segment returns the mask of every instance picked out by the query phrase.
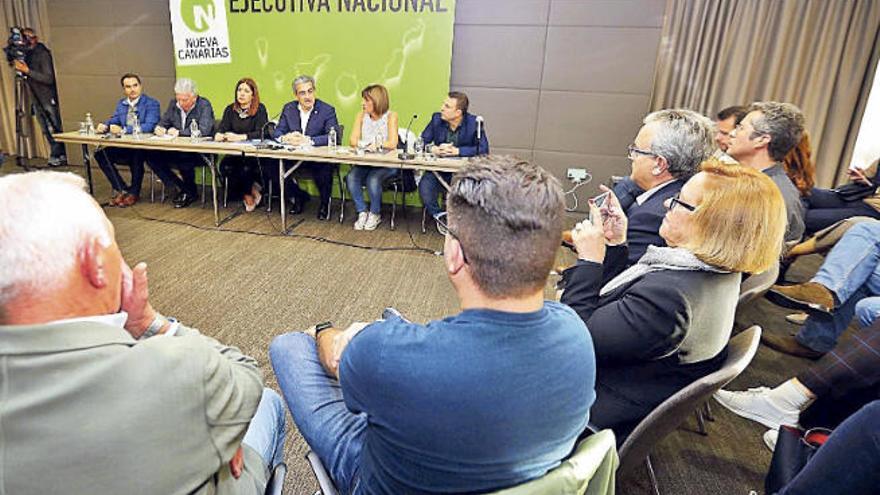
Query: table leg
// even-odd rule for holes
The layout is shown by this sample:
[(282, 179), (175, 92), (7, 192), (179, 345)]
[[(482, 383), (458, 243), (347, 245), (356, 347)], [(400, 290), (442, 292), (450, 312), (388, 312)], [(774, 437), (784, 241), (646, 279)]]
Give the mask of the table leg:
[(436, 171), (432, 171), (432, 172), (436, 177), (441, 184), (448, 192), (451, 188), (451, 187), (443, 178), (440, 173)]
[(286, 220), (285, 188), (285, 179), (289, 176), (302, 164), (302, 160), (298, 160), (289, 170), (285, 171), (284, 168), (284, 160), (279, 158), (279, 177), (280, 199), (280, 204), (282, 223), (282, 231), (285, 235), (287, 233)]
[(88, 145), (82, 143), (82, 151), (84, 166), (86, 170), (87, 180), (90, 194), (94, 196), (94, 190), (91, 169), (91, 162), (90, 157), (88, 151)]
[(284, 170), (283, 159), (279, 159), (279, 189), (280, 203), (279, 208), (281, 213), (282, 233), (286, 235), (286, 215), (285, 192), (285, 177)]
[[(216, 182), (217, 173), (215, 169), (215, 155), (210, 155), (200, 154), (200, 156), (210, 170), (211, 172), (211, 182), (213, 206), (215, 222), (215, 227), (220, 225), (218, 200)], [(204, 192), (204, 176), (202, 186)]]

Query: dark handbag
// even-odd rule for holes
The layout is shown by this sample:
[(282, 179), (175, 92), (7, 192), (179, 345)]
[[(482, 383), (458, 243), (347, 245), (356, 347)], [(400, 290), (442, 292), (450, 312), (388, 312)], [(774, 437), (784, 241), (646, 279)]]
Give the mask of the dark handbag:
[(875, 194), (876, 186), (852, 182), (854, 183), (849, 183), (833, 190), (841, 200), (848, 202), (862, 200)]
[(805, 431), (799, 428), (785, 425), (779, 427), (779, 432), (769, 470), (765, 479), (765, 491), (767, 495), (775, 494), (792, 481), (797, 474), (802, 470), (832, 432), (825, 428), (815, 428)]

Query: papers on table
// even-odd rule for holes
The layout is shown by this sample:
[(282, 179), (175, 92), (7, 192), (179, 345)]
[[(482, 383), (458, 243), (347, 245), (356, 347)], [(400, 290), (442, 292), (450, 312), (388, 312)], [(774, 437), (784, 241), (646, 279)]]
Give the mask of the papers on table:
[(149, 138), (150, 140), (165, 141), (169, 141), (174, 139), (176, 137), (166, 134), (162, 135), (153, 135)]

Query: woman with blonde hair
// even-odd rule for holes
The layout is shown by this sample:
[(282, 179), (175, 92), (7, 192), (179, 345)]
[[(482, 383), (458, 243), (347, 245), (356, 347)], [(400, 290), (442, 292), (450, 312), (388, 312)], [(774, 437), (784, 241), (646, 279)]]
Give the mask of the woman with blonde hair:
[(601, 210), (591, 203), (591, 220), (582, 221), (571, 233), (579, 257), (578, 264), (563, 273), (564, 291), (560, 301), (572, 307), (586, 323), (594, 342), (597, 360), (597, 400), (591, 411), (591, 423), (600, 428), (613, 428), (622, 440), (633, 426), (661, 402), (695, 380), (719, 369), (726, 355), (725, 349), (732, 329), (742, 273), (760, 273), (779, 261), (786, 224), (786, 211), (781, 192), (767, 175), (743, 166), (712, 162), (703, 163), (701, 171), (685, 183), (680, 193), (666, 201), (667, 212), (659, 231), (669, 247), (649, 246), (643, 258), (625, 270), (627, 219), (613, 193)]
[[(379, 153), (398, 148), (398, 117), (396, 112), (390, 111), (388, 92), (384, 86), (376, 84), (365, 87), (361, 93), (363, 99), (362, 111), (357, 114), (350, 139), (351, 146), (362, 148)], [(356, 208), (358, 215), (354, 225), (354, 230), (375, 230), (381, 221), (382, 183), (399, 171), (394, 168), (362, 166), (354, 166), (347, 175), (346, 182)], [(365, 184), (370, 201), (369, 208), (364, 200), (362, 190)]]

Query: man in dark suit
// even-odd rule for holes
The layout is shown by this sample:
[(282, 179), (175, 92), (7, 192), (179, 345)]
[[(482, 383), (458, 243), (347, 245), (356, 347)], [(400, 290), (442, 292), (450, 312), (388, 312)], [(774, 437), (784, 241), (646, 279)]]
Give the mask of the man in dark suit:
[[(329, 131), (334, 128), (339, 135), (337, 116), (334, 107), (316, 98), (316, 87), (314, 78), (306, 75), (300, 75), (292, 82), (296, 100), (285, 104), (273, 137), (289, 145), (300, 146), (311, 142), (313, 146), (327, 146)], [(332, 186), (332, 166), (323, 163), (303, 162), (300, 169), (309, 171), (319, 191), (320, 203), (317, 214), (318, 218), (324, 220), (329, 219), (329, 208)], [(290, 213), (297, 214), (302, 212), (305, 204), (309, 199), (309, 195), (300, 189), (296, 184), (291, 182), (293, 206)]]
[(693, 111), (680, 109), (668, 109), (651, 113), (646, 118), (632, 145), (628, 146), (628, 156), (632, 165), (631, 175), (616, 184), (614, 191), (629, 220), (627, 232), (629, 251), (628, 261), (630, 265), (636, 263), (646, 251), (648, 245), (665, 246), (665, 242), (659, 234), (660, 226), (666, 213), (665, 201), (679, 193), (684, 183), (697, 172), (701, 163), (714, 153), (714, 126), (708, 118)]
[[(468, 113), (469, 101), (465, 93), (457, 92), (449, 92), (439, 112), (434, 113), (431, 120), (424, 130), (421, 135), (425, 145), (431, 144), (435, 145), (434, 154), (443, 157), (469, 157), (477, 155), (484, 155), (489, 153), (489, 145), (487, 135), (481, 123), (478, 137), (478, 117)], [(422, 178), (419, 184), (419, 191), (421, 200), (431, 217), (435, 217), (442, 211), (438, 205), (438, 199), (442, 186), (435, 173), (426, 173)], [(440, 173), (447, 185), (451, 179), (451, 173)]]

